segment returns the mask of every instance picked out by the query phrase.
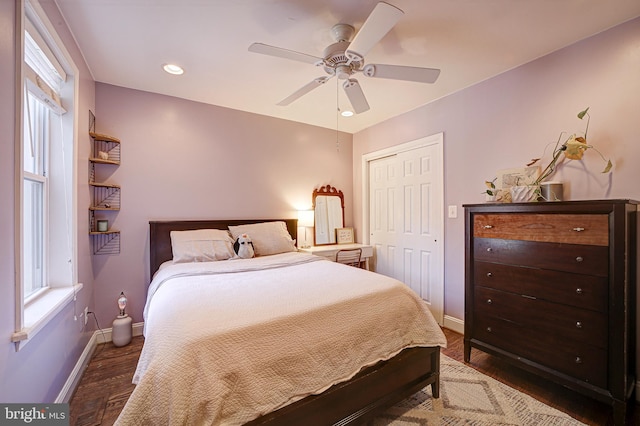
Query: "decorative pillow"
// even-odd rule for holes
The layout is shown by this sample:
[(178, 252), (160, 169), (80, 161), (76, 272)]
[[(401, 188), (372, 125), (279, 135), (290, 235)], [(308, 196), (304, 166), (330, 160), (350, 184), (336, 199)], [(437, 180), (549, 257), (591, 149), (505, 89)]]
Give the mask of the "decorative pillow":
[(233, 226), (229, 226), (229, 230), (233, 238), (235, 239), (242, 234), (250, 234), (256, 256), (263, 256), (277, 254), (287, 252), (296, 251), (295, 243), (288, 231), (285, 222), (278, 221), (266, 222), (251, 224)]
[(234, 255), (233, 248), (233, 241), (226, 230), (212, 229), (199, 229), (201, 230), (177, 231), (171, 231), (170, 233), (174, 263), (200, 262), (224, 260), (230, 259)]
[(233, 246), (236, 257), (246, 259), (253, 258), (255, 255), (253, 244), (251, 238), (246, 234), (240, 234), (237, 238)]

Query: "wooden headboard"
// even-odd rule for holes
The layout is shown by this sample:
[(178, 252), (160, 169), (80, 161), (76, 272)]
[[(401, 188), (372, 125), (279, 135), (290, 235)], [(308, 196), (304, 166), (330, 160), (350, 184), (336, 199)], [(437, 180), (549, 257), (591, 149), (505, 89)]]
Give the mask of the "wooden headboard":
[(162, 263), (173, 258), (170, 234), (170, 232), (174, 230), (178, 231), (200, 229), (226, 229), (230, 226), (263, 222), (278, 221), (284, 221), (290, 234), (294, 240), (297, 238), (297, 219), (236, 219), (232, 220), (191, 220), (169, 221), (150, 221), (150, 277), (152, 277)]

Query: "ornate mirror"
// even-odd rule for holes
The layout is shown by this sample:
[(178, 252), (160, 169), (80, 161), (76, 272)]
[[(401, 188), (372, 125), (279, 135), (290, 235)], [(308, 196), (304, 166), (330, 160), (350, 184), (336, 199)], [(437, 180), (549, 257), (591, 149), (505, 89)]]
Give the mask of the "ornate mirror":
[(330, 185), (326, 185), (314, 190), (313, 193), (313, 205), (315, 226), (314, 239), (314, 245), (327, 245), (336, 243), (336, 234), (335, 229), (344, 227), (344, 198), (343, 193)]

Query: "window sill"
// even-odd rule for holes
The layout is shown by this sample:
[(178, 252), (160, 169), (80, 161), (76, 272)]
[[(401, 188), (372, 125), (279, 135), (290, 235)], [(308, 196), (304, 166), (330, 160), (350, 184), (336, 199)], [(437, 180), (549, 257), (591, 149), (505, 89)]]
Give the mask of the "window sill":
[(70, 287), (56, 288), (49, 288), (43, 295), (32, 301), (28, 305), (24, 307), (24, 322), (21, 330), (12, 334), (11, 341), (15, 343), (17, 352), (23, 347), (55, 317), (70, 302), (74, 300), (77, 293), (83, 288), (83, 284), (80, 283)]

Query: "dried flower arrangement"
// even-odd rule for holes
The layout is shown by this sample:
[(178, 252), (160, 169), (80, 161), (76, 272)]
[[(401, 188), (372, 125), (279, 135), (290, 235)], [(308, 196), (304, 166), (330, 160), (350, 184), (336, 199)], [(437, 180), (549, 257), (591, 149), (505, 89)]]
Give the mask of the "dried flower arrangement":
[[(588, 149), (592, 149), (597, 152), (606, 164), (602, 173), (607, 173), (612, 169), (612, 164), (610, 160), (605, 158), (594, 146), (587, 143), (587, 135), (590, 118), (588, 112), (589, 106), (586, 109), (578, 113), (577, 117), (582, 120), (587, 115), (587, 124), (584, 132), (584, 136), (578, 136), (578, 134), (571, 134), (561, 145), (560, 142), (565, 132), (561, 132), (554, 147), (551, 161), (548, 164), (542, 171), (540, 175), (532, 185), (539, 185), (546, 179), (552, 175), (555, 171), (562, 154), (565, 154), (562, 159), (577, 160), (581, 160)], [(536, 158), (526, 165), (530, 166), (538, 162), (541, 158)]]
[[(598, 153), (605, 163), (602, 173), (607, 173), (611, 171), (612, 167), (611, 161), (603, 156), (594, 146), (587, 143), (587, 136), (590, 119), (589, 111), (589, 107), (577, 113), (577, 117), (582, 120), (586, 116), (587, 118), (585, 130), (582, 136), (576, 133), (570, 135), (561, 143), (567, 132), (561, 132), (555, 144), (550, 161), (535, 180), (517, 184), (520, 185), (538, 187), (535, 191), (538, 196), (532, 197), (534, 201), (540, 194), (539, 186), (557, 170), (557, 166), (565, 160), (581, 160), (587, 150), (592, 149)], [(495, 178), (491, 181), (485, 181), (486, 189), (483, 193), (488, 195), (497, 201), (507, 202), (511, 202), (511, 197), (508, 192), (497, 188)], [(532, 166), (540, 161), (542, 158), (536, 158), (525, 165), (528, 167)]]

